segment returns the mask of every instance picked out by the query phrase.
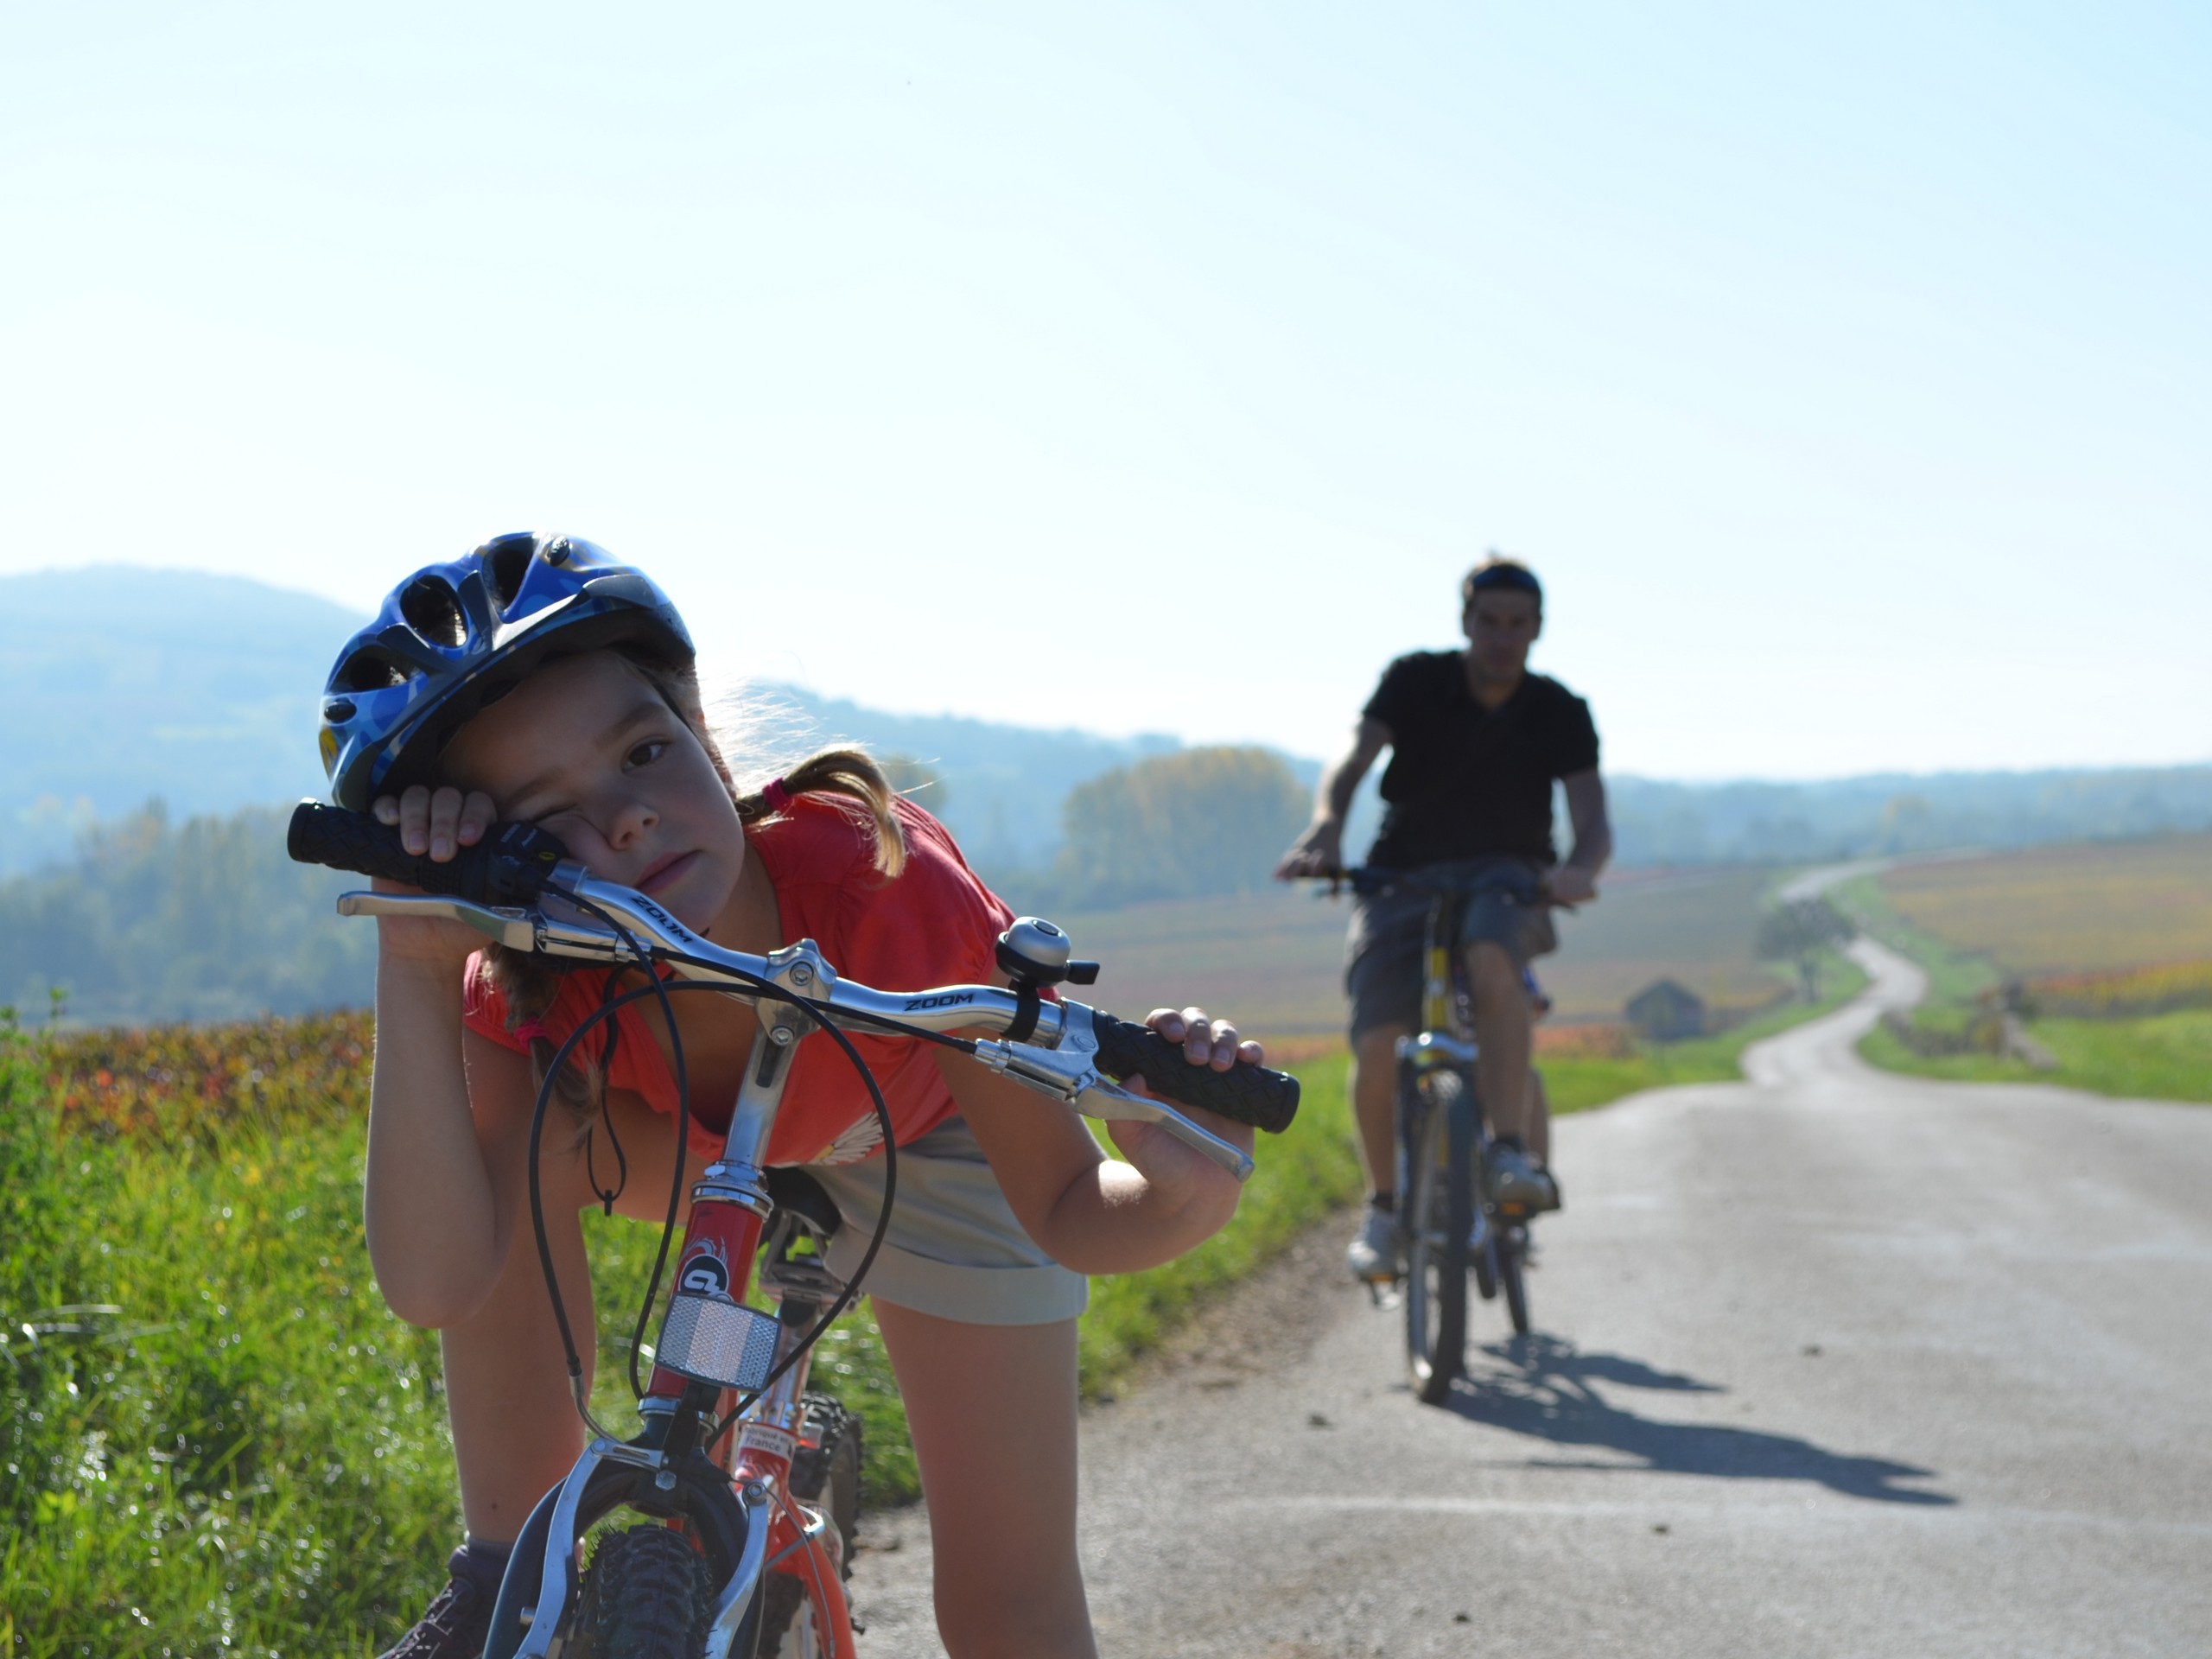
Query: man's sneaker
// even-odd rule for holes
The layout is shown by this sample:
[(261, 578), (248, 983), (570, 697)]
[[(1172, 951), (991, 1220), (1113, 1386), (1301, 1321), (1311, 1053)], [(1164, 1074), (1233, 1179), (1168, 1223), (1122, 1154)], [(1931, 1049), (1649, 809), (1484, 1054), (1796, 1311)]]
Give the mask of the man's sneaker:
[(422, 1619), (379, 1659), (480, 1659), (504, 1570), (504, 1559), (496, 1564), (473, 1554), (466, 1547), (454, 1551), (448, 1562), (449, 1581), (430, 1604)]
[(1362, 1230), (1346, 1249), (1346, 1264), (1353, 1277), (1363, 1281), (1391, 1280), (1399, 1276), (1403, 1252), (1403, 1233), (1395, 1211), (1370, 1206)]
[(1492, 1147), (1489, 1161), (1491, 1196), (1493, 1204), (1517, 1205), (1535, 1212), (1559, 1207), (1558, 1188), (1548, 1172), (1533, 1164), (1526, 1153), (1515, 1146), (1498, 1144)]

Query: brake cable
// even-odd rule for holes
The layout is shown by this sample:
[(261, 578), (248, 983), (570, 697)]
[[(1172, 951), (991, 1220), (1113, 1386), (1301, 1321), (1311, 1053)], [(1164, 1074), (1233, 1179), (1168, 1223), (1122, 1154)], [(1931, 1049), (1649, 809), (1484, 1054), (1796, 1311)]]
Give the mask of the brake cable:
[[(590, 1412), (582, 1364), (562, 1295), (544, 1221), (539, 1163), (543, 1124), (557, 1072), (581, 1040), (597, 1025), (647, 995), (658, 996), (669, 1025), (679, 1086), (677, 1156), (670, 1205), (647, 1300), (643, 1302), (630, 1349), (632, 1388), (642, 1398), (636, 1365), (680, 1206), (688, 1151), (688, 1080), (669, 994), (678, 991), (728, 991), (727, 984), (707, 981), (663, 982), (656, 972), (650, 983), (605, 1000), (559, 1045), (534, 1104), (530, 1139), (528, 1185), (534, 1236), (579, 1414), (595, 1434), (613, 1439)], [(742, 1399), (702, 1443), (709, 1447), (849, 1309), (887, 1237), (898, 1178), (895, 1131), (881, 1088), (849, 1038), (831, 1020), (830, 1005), (794, 993), (765, 977), (672, 952), (645, 953), (621, 924), (607, 918), (650, 971), (659, 960), (690, 963), (740, 980), (760, 995), (810, 1013), (845, 1053), (868, 1091), (882, 1134), (886, 1165), (883, 1203), (870, 1242), (842, 1291), (806, 1337), (772, 1368), (760, 1387)], [(839, 1017), (855, 1017), (893, 1031), (973, 1052), (973, 1040), (951, 1038), (885, 1018), (836, 1009)]]
[[(680, 1209), (689, 1150), (689, 1102), (688, 1073), (680, 1031), (658, 968), (625, 924), (590, 900), (578, 899), (579, 907), (611, 927), (630, 949), (646, 975), (664, 1018), (673, 1056), (677, 1105), (675, 1159), (667, 1211), (654, 1262), (626, 1355), (626, 1369), (634, 1399), (642, 1399), (646, 1390), (639, 1369), (645, 1328), (657, 1300), (671, 1240)], [(607, 1090), (611, 1082), (611, 1059), (620, 1030), (619, 1020), (609, 1024), (608, 1068), (601, 1084), (601, 1105), (611, 1128), (611, 1115), (607, 1110)], [(605, 984), (611, 990), (617, 980), (612, 970)], [(612, 1214), (612, 1201), (607, 1202), (607, 1213)]]

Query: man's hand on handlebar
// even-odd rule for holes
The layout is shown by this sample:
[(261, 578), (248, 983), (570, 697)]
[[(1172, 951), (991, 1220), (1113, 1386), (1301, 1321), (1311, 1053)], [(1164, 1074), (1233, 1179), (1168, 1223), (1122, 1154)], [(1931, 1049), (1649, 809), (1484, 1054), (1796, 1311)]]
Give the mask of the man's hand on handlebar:
[(1331, 876), (1341, 868), (1343, 826), (1339, 821), (1324, 819), (1315, 821), (1283, 856), (1273, 872), (1274, 879), (1287, 881), (1302, 878)]

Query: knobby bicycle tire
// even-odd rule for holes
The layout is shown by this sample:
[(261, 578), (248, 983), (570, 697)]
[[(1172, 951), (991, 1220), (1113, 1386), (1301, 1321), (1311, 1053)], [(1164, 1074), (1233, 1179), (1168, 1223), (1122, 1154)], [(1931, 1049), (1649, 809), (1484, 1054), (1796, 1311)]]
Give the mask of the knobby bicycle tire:
[(645, 1524), (607, 1536), (599, 1543), (583, 1580), (569, 1652), (582, 1659), (702, 1659), (711, 1617), (712, 1592), (706, 1562), (683, 1535), (660, 1524)]
[(1429, 1405), (1443, 1402), (1464, 1367), (1466, 1313), (1467, 1243), (1472, 1227), (1472, 1113), (1465, 1081), (1452, 1071), (1436, 1071), (1411, 1080), (1402, 1092), (1402, 1134), (1408, 1160), (1404, 1205), (1408, 1273), (1403, 1301), (1409, 1379), (1419, 1398)]
[[(796, 1500), (824, 1514), (841, 1535), (841, 1576), (850, 1579), (860, 1506), (862, 1450), (861, 1420), (828, 1394), (810, 1393), (804, 1396), (810, 1442), (793, 1457), (789, 1491)], [(770, 1573), (764, 1586), (759, 1659), (817, 1659), (834, 1649), (816, 1626), (809, 1598), (807, 1554), (802, 1551), (788, 1563), (798, 1571)]]

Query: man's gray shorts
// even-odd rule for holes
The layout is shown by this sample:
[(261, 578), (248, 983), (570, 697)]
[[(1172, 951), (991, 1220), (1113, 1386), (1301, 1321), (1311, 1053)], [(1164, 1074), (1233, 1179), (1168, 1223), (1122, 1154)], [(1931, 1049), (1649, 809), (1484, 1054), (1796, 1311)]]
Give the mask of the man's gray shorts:
[[(1425, 973), (1422, 955), (1432, 897), (1425, 892), (1400, 888), (1357, 899), (1345, 944), (1345, 986), (1351, 1005), (1351, 1033), (1354, 1039), (1380, 1026), (1419, 1027)], [(1541, 867), (1522, 858), (1491, 857), (1427, 865), (1405, 874), (1412, 881), (1461, 881), (1516, 873), (1525, 880), (1476, 893), (1462, 904), (1458, 941), (1462, 948), (1481, 940), (1496, 943), (1523, 969), (1533, 958), (1557, 949), (1557, 938), (1548, 909), (1536, 898)]]

